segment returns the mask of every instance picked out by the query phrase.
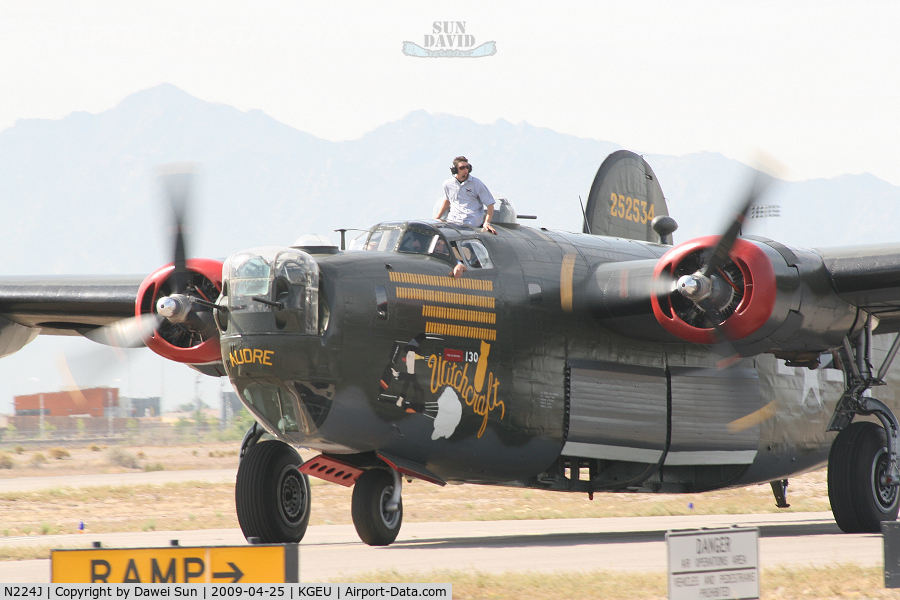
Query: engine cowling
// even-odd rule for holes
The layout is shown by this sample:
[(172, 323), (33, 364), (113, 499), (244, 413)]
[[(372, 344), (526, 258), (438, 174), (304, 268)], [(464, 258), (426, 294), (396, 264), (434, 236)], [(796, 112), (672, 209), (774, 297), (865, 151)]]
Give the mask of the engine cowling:
[[(728, 296), (720, 299), (718, 308), (725, 320), (720, 326), (729, 340), (741, 340), (751, 336), (767, 323), (776, 308), (777, 288), (773, 263), (760, 246), (742, 239), (737, 239), (727, 262), (721, 270), (721, 279), (726, 279)], [(655, 316), (661, 325), (672, 334), (687, 341), (703, 344), (715, 344), (719, 336), (712, 326), (704, 326), (706, 316), (696, 304), (677, 292), (664, 296), (653, 296), (651, 300)], [(683, 276), (692, 274), (701, 269), (718, 240), (714, 235), (689, 241), (674, 248), (662, 257), (655, 267), (654, 279), (670, 279), (676, 282)]]
[[(709, 277), (714, 281), (707, 302), (711, 302), (722, 319), (718, 330), (744, 356), (765, 352), (786, 356), (820, 352), (839, 345), (844, 336), (861, 327), (856, 307), (839, 298), (832, 287), (822, 258), (813, 251), (793, 249), (770, 240), (738, 238), (735, 242), (723, 266)], [(677, 291), (652, 297), (651, 302), (654, 315), (662, 327), (672, 334), (688, 342), (712, 345), (722, 340), (700, 303)], [(719, 239), (716, 235), (689, 241), (673, 248), (660, 259), (654, 271), (654, 280), (674, 282), (702, 271)]]
[[(160, 318), (160, 324), (149, 338), (145, 339), (146, 346), (156, 353), (170, 360), (183, 363), (198, 365), (221, 361), (221, 351), (217, 332), (213, 335), (203, 335), (180, 324)], [(222, 261), (211, 259), (195, 258), (186, 260), (186, 268), (189, 274), (186, 294), (214, 303), (222, 292)], [(136, 316), (138, 320), (150, 314), (158, 314), (156, 306), (158, 300), (173, 293), (171, 278), (175, 269), (174, 264), (169, 264), (150, 274), (141, 284), (136, 301)]]

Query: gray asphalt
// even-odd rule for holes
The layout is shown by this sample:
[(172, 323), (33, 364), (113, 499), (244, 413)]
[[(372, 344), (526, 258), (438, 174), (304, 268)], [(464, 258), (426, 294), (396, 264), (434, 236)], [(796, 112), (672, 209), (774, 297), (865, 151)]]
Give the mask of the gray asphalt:
[[(797, 565), (825, 566), (840, 563), (854, 563), (866, 566), (883, 566), (882, 536), (841, 534), (829, 512), (761, 515), (692, 516), (520, 521), (426, 523), (404, 523), (398, 541), (388, 547), (369, 547), (360, 542), (352, 525), (310, 526), (299, 552), (301, 582), (333, 581), (360, 572), (394, 570), (401, 573), (453, 568), (493, 573), (508, 571), (531, 572), (566, 572), (605, 569), (652, 572), (666, 571), (666, 530), (738, 525), (760, 527), (760, 563), (762, 568)], [(74, 535), (0, 539), (1, 546), (90, 547), (92, 541), (100, 541), (107, 548), (151, 547), (167, 546), (173, 538), (183, 546), (246, 545), (239, 529), (189, 531)], [(0, 563), (0, 581), (7, 583), (35, 583), (50, 582), (50, 560), (33, 560)]]

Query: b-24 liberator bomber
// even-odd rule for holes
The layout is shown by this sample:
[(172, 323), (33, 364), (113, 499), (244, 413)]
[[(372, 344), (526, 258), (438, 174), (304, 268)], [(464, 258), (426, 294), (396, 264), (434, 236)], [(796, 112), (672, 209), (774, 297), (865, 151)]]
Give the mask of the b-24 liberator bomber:
[[(243, 534), (270, 543), (301, 541), (312, 509), (309, 475), (352, 488), (352, 519), (363, 542), (384, 546), (396, 540), (403, 519), (402, 484), (416, 478), (436, 485), (473, 483), (593, 494), (599, 492), (691, 493), (771, 482), (777, 505), (785, 507), (787, 478), (828, 464), (829, 496), (837, 523), (846, 532), (874, 532), (898, 515), (900, 431), (890, 402), (875, 398), (890, 378), (900, 330), (900, 245), (821, 249), (793, 248), (769, 239), (739, 236), (741, 223), (763, 188), (759, 177), (724, 232), (673, 245), (674, 223), (654, 172), (640, 156), (621, 150), (609, 156), (596, 174), (584, 212), (584, 232), (571, 233), (524, 226), (509, 201), (500, 200), (493, 220), (497, 233), (431, 219), (377, 223), (345, 251), (312, 236), (292, 247), (273, 246), (239, 251), (223, 260), (188, 258), (179, 226), (173, 262), (144, 277), (29, 277), (0, 279), (0, 356), (15, 352), (39, 334), (80, 335), (110, 345), (145, 345), (163, 357), (228, 380), (256, 421), (243, 440), (235, 490), (236, 508)], [(191, 175), (174, 172), (162, 178), (175, 207), (184, 207)], [(304, 463), (294, 447), (307, 447), (320, 453)], [(459, 261), (468, 267), (462, 278), (450, 276)]]

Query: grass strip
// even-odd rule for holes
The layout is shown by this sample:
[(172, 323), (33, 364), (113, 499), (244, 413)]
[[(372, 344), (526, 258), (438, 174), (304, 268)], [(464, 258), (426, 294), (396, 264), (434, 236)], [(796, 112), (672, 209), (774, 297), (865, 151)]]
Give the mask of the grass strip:
[[(791, 509), (777, 509), (768, 485), (695, 494), (630, 494), (596, 493), (592, 502), (583, 494), (488, 486), (468, 485), (440, 487), (417, 481), (404, 486), (404, 522), (524, 520), (682, 515), (699, 515), (826, 511), (830, 509), (823, 473), (813, 473), (796, 486), (798, 493), (791, 496)], [(53, 489), (0, 493), (0, 537), (31, 536), (77, 533), (83, 521), (86, 533), (188, 530), (237, 527), (233, 483), (180, 482), (176, 483)], [(313, 479), (311, 525), (350, 524), (351, 489)]]
[[(371, 572), (335, 579), (336, 583), (453, 583), (453, 600), (593, 600), (599, 598), (606, 600), (665, 600), (667, 596), (667, 578), (665, 573), (655, 572), (648, 573), (599, 570), (595, 571), (563, 573), (526, 573), (508, 572), (492, 574), (477, 571), (438, 570), (425, 573)], [(899, 598), (900, 591), (885, 589), (883, 569), (879, 567), (863, 567), (853, 564), (837, 564), (826, 567), (782, 567), (762, 570), (760, 577), (762, 599), (781, 600), (805, 599), (810, 600)]]

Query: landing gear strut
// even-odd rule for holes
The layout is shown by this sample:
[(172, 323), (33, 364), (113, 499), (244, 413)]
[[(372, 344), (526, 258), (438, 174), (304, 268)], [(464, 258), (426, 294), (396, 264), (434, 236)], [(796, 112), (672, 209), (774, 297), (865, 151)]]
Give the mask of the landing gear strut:
[(397, 538), (402, 522), (402, 501), (400, 496), (402, 481), (399, 473), (395, 470), (369, 469), (357, 479), (353, 489), (351, 510), (353, 523), (361, 540), (371, 546), (383, 546), (391, 544)]
[(788, 479), (771, 481), (770, 483), (776, 502), (776, 507), (781, 508), (787, 508), (791, 506), (787, 502), (787, 495)]
[[(830, 451), (828, 467), (828, 492), (835, 520), (842, 530), (849, 533), (880, 532), (881, 521), (896, 521), (900, 504), (900, 424), (890, 408), (882, 402), (864, 394), (873, 386), (884, 385), (884, 377), (900, 346), (899, 333), (876, 376), (872, 375), (871, 354), (872, 318), (868, 317), (866, 328), (853, 345), (846, 337), (841, 357), (848, 387), (838, 402), (827, 431), (839, 431)], [(883, 426), (868, 422), (850, 423), (856, 415), (875, 415)]]

